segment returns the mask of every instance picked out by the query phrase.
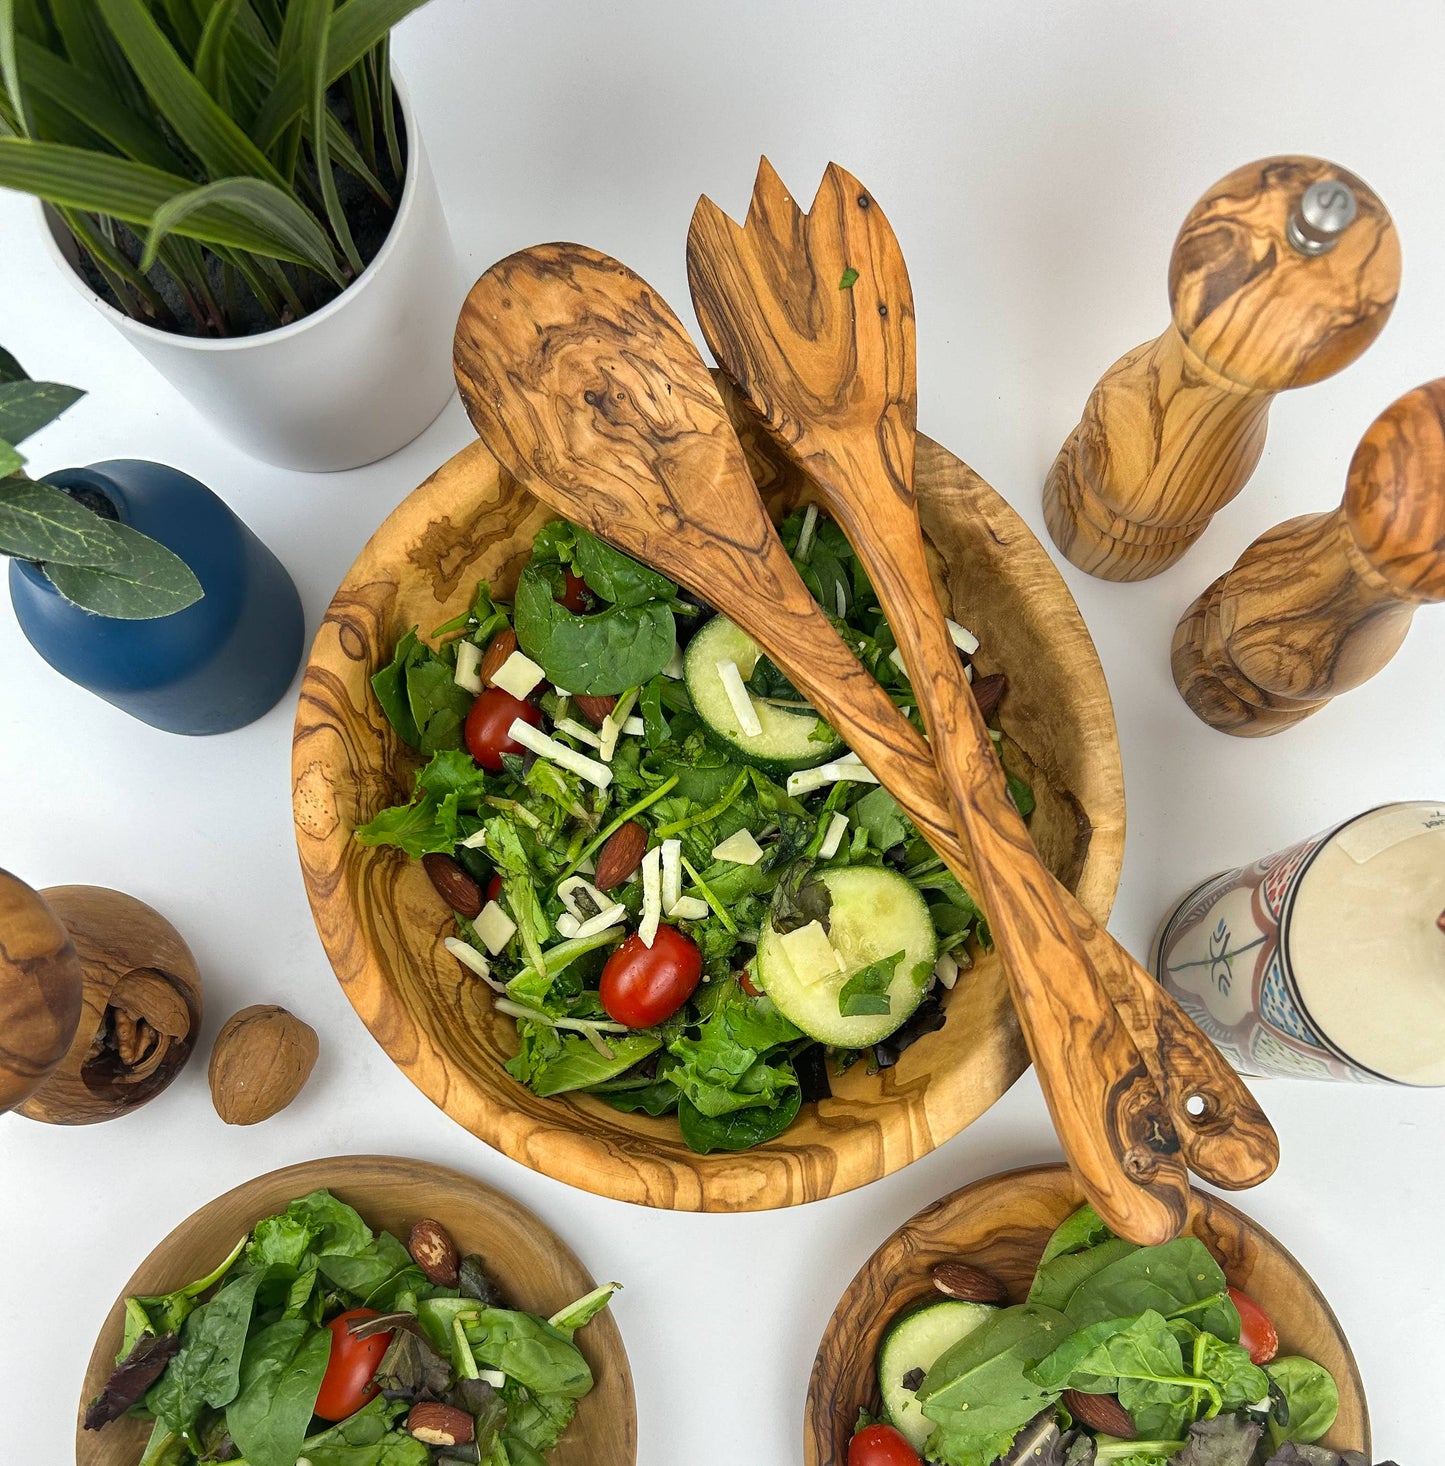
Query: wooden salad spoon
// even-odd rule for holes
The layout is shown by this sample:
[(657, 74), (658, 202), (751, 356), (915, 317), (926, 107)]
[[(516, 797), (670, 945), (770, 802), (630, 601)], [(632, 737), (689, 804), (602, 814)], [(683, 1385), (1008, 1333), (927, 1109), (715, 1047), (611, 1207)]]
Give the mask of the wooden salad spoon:
[(1070, 1001), (1113, 1002), (1160, 1090), (1190, 1168), (1216, 1185), (1239, 1190), (1264, 1180), (1278, 1164), (1278, 1139), (1249, 1090), (1191, 1018), (1044, 868), (1010, 798), (990, 736), (968, 687), (930, 578), (913, 485), (916, 381), (913, 301), (903, 254), (883, 212), (857, 179), (835, 164), (829, 165), (809, 213), (802, 213), (766, 159), (762, 159), (746, 221), (741, 228), (705, 196), (698, 204), (689, 231), (687, 258), (691, 292), (705, 338), (721, 366), (785, 454), (808, 477), (865, 566), (898, 642), (958, 828), (971, 847), (984, 901), (1004, 962), (1030, 966), (1044, 983), (1067, 991)]
[[(962, 879), (975, 880), (954, 828), (928, 747), (838, 635), (803, 583), (767, 515), (718, 391), (697, 350), (665, 302), (626, 266), (582, 246), (554, 243), (519, 252), (493, 266), (473, 287), (460, 313), (453, 360), (463, 402), (479, 435), (504, 467), (548, 506), (667, 574), (742, 625), (870, 768)], [(1153, 1083), (1113, 1009), (1092, 986), (1068, 981), (1078, 964), (1047, 985), (1031, 962), (1014, 962), (1016, 1001), (1063, 1147), (1100, 1215), (1120, 1234), (1145, 1244), (1177, 1236), (1187, 1215), (1188, 1183), (1175, 1134)], [(1020, 937), (1057, 946), (1068, 925)], [(1005, 889), (993, 917), (995, 937), (1015, 898)]]

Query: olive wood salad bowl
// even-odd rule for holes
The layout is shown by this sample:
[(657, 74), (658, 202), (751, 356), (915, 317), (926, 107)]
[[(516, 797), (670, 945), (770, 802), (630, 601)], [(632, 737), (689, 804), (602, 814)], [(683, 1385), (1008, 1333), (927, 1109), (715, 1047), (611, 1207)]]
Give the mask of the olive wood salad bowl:
[[(862, 1062), (833, 1079), (833, 1098), (804, 1108), (781, 1137), (742, 1153), (695, 1155), (682, 1140), (675, 1118), (621, 1113), (585, 1093), (541, 1099), (502, 1070), (518, 1046), (513, 1021), (492, 1011), (489, 992), (443, 949), (454, 921), (420, 865), (396, 849), (360, 846), (352, 832), (381, 809), (409, 798), (418, 758), (393, 733), (368, 683), (412, 625), (425, 634), (467, 607), (479, 578), (509, 599), (538, 529), (552, 516), (477, 444), (462, 451), (409, 496), (372, 537), (333, 600), (315, 642), (303, 684), (293, 743), (293, 807), (302, 868), (318, 930), (341, 985), (372, 1034), (407, 1076), (460, 1124), (514, 1159), (572, 1185), (629, 1202), (692, 1210), (759, 1209), (800, 1203), (842, 1192), (890, 1174), (954, 1136), (998, 1099), (1028, 1065), (998, 958), (985, 954), (947, 997), (945, 1027), (908, 1047), (895, 1067), (870, 1075)], [(1124, 804), (1116, 730), (1104, 675), (1074, 600), (1036, 538), (1001, 498), (962, 462), (920, 434), (916, 472), (920, 512), (943, 607), (981, 638), (978, 672), (1005, 671), (1010, 685), (1000, 710), (1007, 763), (1033, 786), (1037, 801), (1030, 831), (1045, 862), (1101, 923), (1110, 911), (1122, 859)], [(798, 480), (766, 460), (744, 433), (755, 473), (777, 514), (799, 498)]]
[[(848, 1286), (824, 1331), (809, 1383), (803, 1424), (804, 1466), (832, 1466), (845, 1460), (860, 1406), (877, 1413), (880, 1405), (876, 1363), (881, 1339), (891, 1322), (921, 1303), (941, 1297), (930, 1278), (935, 1264), (953, 1259), (971, 1264), (1007, 1285), (1009, 1304), (1024, 1301), (1046, 1243), (1054, 1229), (1087, 1199), (1067, 1166), (1028, 1167), (979, 1180), (930, 1205), (902, 1226), (877, 1249)], [(1314, 1359), (1334, 1375), (1340, 1399), (1337, 1421), (1318, 1443), (1334, 1449), (1370, 1452), (1370, 1429), (1363, 1385), (1352, 1351), (1330, 1306), (1300, 1263), (1269, 1233), (1220, 1198), (1193, 1189), (1184, 1233), (1201, 1239), (1220, 1263), (1230, 1285), (1250, 1295), (1268, 1313), (1279, 1334), (1279, 1356), (1298, 1354)]]
[[(252, 1180), (204, 1205), (169, 1233), (140, 1265), (108, 1313), (90, 1358), (81, 1395), (76, 1435), (76, 1466), (133, 1466), (142, 1457), (152, 1426), (124, 1416), (96, 1432), (81, 1428), (85, 1410), (111, 1373), (123, 1334), (125, 1297), (163, 1293), (209, 1273), (261, 1218), (283, 1211), (291, 1201), (322, 1187), (357, 1210), (373, 1230), (391, 1232), (405, 1239), (412, 1223), (426, 1216), (440, 1222), (463, 1253), (479, 1252), (510, 1306), (545, 1316), (597, 1286), (575, 1254), (540, 1218), (493, 1188), (449, 1169), (399, 1157), (358, 1156), (323, 1159), (290, 1166)], [(628, 1466), (635, 1462), (637, 1434), (633, 1384), (625, 1349), (610, 1309), (602, 1312), (579, 1333), (576, 1341), (593, 1371), (595, 1388), (579, 1400), (576, 1416), (548, 1458), (548, 1466), (582, 1466), (603, 1461)]]

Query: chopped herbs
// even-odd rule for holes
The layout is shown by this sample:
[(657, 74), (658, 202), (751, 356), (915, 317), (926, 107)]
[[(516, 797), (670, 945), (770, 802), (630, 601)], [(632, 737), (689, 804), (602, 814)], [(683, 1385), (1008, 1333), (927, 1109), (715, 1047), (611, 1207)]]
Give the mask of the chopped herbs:
[(860, 276), (858, 270), (852, 267), (848, 267), (844, 271), (841, 278), (839, 286), (839, 290), (846, 290), (851, 289)]

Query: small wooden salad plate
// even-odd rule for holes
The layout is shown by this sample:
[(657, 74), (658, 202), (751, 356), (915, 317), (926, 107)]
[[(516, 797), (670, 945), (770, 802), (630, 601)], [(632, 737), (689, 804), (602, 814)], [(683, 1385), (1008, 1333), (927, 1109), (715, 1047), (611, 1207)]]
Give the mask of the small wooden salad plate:
[[(163, 1293), (209, 1272), (261, 1218), (284, 1211), (290, 1202), (322, 1187), (355, 1208), (372, 1228), (405, 1237), (412, 1223), (425, 1216), (440, 1222), (463, 1253), (479, 1252), (510, 1306), (545, 1316), (597, 1286), (577, 1257), (541, 1219), (499, 1191), (460, 1173), (414, 1160), (380, 1156), (349, 1156), (317, 1160), (286, 1167), (252, 1180), (201, 1207), (161, 1241), (134, 1273), (106, 1316), (86, 1371), (76, 1432), (76, 1466), (133, 1466), (143, 1454), (152, 1426), (124, 1417), (95, 1433), (81, 1429), (85, 1409), (109, 1377), (123, 1336), (125, 1297)], [(577, 1339), (595, 1377), (595, 1388), (578, 1402), (577, 1416), (548, 1458), (550, 1466), (578, 1466), (602, 1460), (628, 1466), (635, 1462), (637, 1435), (633, 1382), (621, 1336), (609, 1310), (591, 1321)]]
[[(335, 596), (314, 644), (302, 689), (293, 743), (293, 805), (301, 864), (317, 927), (340, 983), (370, 1031), (406, 1075), (456, 1121), (514, 1159), (572, 1185), (630, 1202), (690, 1210), (764, 1209), (835, 1195), (890, 1174), (954, 1136), (992, 1105), (1023, 1072), (1028, 1060), (997, 958), (986, 954), (948, 997), (946, 1026), (905, 1051), (896, 1067), (869, 1075), (861, 1063), (833, 1081), (833, 1098), (808, 1106), (780, 1137), (742, 1153), (695, 1154), (683, 1143), (675, 1118), (620, 1112), (584, 1093), (541, 1099), (502, 1070), (517, 1046), (514, 1022), (492, 1011), (490, 991), (467, 975), (442, 946), (454, 923), (419, 863), (390, 848), (362, 847), (352, 833), (380, 810), (410, 797), (417, 758), (396, 736), (372, 693), (369, 679), (413, 625), (426, 633), (468, 607), (479, 579), (509, 598), (539, 528), (552, 516), (475, 444), (459, 453), (406, 499), (373, 536)], [(1110, 911), (1122, 860), (1125, 800), (1112, 705), (1093, 643), (1064, 582), (1035, 537), (997, 493), (946, 449), (918, 436), (916, 488), (937, 590), (947, 612), (979, 635), (978, 672), (1006, 671), (1010, 687), (1001, 712), (1007, 764), (1031, 784), (1038, 802), (1029, 830), (1045, 862), (1101, 923)], [(742, 432), (756, 476), (777, 513), (796, 502), (799, 485)]]
[[(878, 1248), (846, 1289), (825, 1330), (812, 1370), (804, 1416), (805, 1466), (832, 1466), (845, 1460), (860, 1407), (878, 1411), (877, 1356), (880, 1342), (890, 1323), (922, 1302), (940, 1297), (931, 1280), (933, 1266), (948, 1259), (968, 1262), (1007, 1285), (1010, 1303), (1023, 1301), (1051, 1232), (1086, 1199), (1066, 1166), (1039, 1166), (999, 1174), (975, 1182), (934, 1203), (902, 1226)], [(1207, 1244), (1231, 1284), (1256, 1299), (1277, 1326), (1280, 1355), (1301, 1354), (1320, 1363), (1334, 1376), (1340, 1395), (1339, 1416), (1319, 1444), (1338, 1450), (1370, 1451), (1370, 1429), (1362, 1378), (1340, 1324), (1306, 1270), (1278, 1241), (1238, 1210), (1214, 1196), (1194, 1190), (1186, 1232)]]

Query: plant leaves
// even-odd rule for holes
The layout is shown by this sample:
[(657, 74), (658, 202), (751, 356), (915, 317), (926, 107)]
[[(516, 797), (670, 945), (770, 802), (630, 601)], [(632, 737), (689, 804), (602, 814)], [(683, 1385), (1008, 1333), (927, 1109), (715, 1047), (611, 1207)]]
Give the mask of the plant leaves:
[(1316, 1362), (1300, 1356), (1282, 1356), (1264, 1365), (1264, 1374), (1283, 1394), (1287, 1408), (1287, 1421), (1282, 1425), (1271, 1415), (1268, 1427), (1273, 1444), (1278, 1447), (1287, 1442), (1311, 1443), (1323, 1436), (1334, 1423), (1339, 1407), (1338, 1387), (1331, 1373)]
[(249, 1466), (293, 1466), (300, 1456), (330, 1354), (331, 1334), (302, 1319), (283, 1319), (257, 1331), (247, 1342), (241, 1364), (238, 1391), (226, 1410), (228, 1429)]
[(22, 133), (28, 134), (32, 129), (30, 110), (20, 80), (17, 62), (16, 0), (0, 0), (0, 83), (9, 99), (11, 110)]
[(0, 383), (0, 443), (17, 445), (62, 414), (85, 394), (81, 389), (50, 382), (26, 381)]
[(839, 1016), (883, 1015), (892, 1011), (889, 990), (897, 965), (907, 954), (901, 949), (896, 953), (867, 965), (850, 976), (839, 991)]
[(1065, 1310), (1078, 1328), (1103, 1320), (1129, 1318), (1153, 1309), (1167, 1319), (1186, 1318), (1198, 1328), (1231, 1343), (1238, 1343), (1240, 1329), (1239, 1314), (1228, 1297), (1226, 1277), (1207, 1247), (1196, 1237), (1181, 1237), (1161, 1246), (1140, 1249), (1123, 1256), (1082, 1283), (1069, 1298)]
[(1041, 1265), (1060, 1255), (1082, 1251), (1114, 1238), (1114, 1234), (1100, 1218), (1092, 1206), (1085, 1203), (1062, 1222), (1050, 1236), (1040, 1260)]
[(0, 347), (0, 383), (5, 383), (30, 380), (28, 375), (15, 357)]
[(585, 1359), (566, 1334), (533, 1315), (510, 1309), (481, 1309), (477, 1318), (466, 1324), (466, 1334), (477, 1362), (499, 1370), (535, 1394), (557, 1394), (573, 1400), (587, 1394), (593, 1386), (593, 1376)]
[(204, 239), (221, 221), (230, 220), (249, 231), (252, 243), (246, 247), (277, 258), (307, 265), (342, 285), (343, 279), (335, 264), (329, 240), (314, 216), (288, 193), (266, 181), (249, 177), (233, 177), (192, 188), (172, 196), (154, 210), (145, 238), (141, 269), (150, 270), (162, 241), (173, 232)]
[[(422, 5), (426, 0), (345, 0), (332, 16), (327, 34), (327, 86), (349, 71), (389, 35), (390, 28)], [(257, 119), (252, 133), (257, 145), (268, 152), (288, 126), (301, 114), (306, 102), (305, 71), (300, 59), (293, 54), (281, 56), (276, 82)]]
[(195, 575), (180, 557), (166, 547), (123, 524), (104, 522), (109, 533), (119, 538), (123, 557), (103, 567), (69, 565), (47, 560), (44, 571), (64, 597), (83, 608), (106, 617), (131, 620), (155, 619), (180, 612), (203, 598), (204, 590)]
[(801, 1090), (795, 1087), (784, 1091), (779, 1101), (770, 1108), (746, 1108), (716, 1117), (704, 1115), (685, 1097), (680, 1098), (678, 1105), (679, 1126), (683, 1139), (690, 1149), (699, 1154), (742, 1151), (764, 1143), (783, 1133), (796, 1117), (801, 1105)]
[(118, 567), (126, 563), (130, 556), (115, 523), (99, 517), (63, 491), (47, 484), (15, 476), (0, 479), (0, 553), (57, 566)]

